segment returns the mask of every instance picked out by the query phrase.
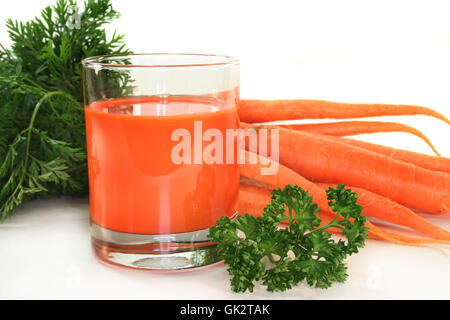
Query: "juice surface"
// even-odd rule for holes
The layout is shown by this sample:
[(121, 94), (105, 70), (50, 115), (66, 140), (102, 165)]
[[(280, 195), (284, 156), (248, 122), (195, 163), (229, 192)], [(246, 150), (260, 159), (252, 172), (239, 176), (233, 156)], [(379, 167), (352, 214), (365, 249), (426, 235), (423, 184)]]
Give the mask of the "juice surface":
[[(209, 228), (222, 216), (231, 216), (236, 212), (239, 182), (239, 164), (208, 164), (204, 162), (197, 164), (174, 163), (171, 158), (172, 148), (180, 142), (171, 140), (173, 131), (180, 128), (188, 130), (192, 138), (191, 150), (194, 155), (194, 121), (201, 120), (203, 133), (210, 128), (218, 129), (225, 138), (227, 129), (238, 129), (239, 123), (236, 108), (222, 105), (216, 101), (202, 98), (169, 96), (110, 100), (93, 103), (85, 109), (88, 153), (91, 219), (100, 226), (114, 231), (139, 234), (159, 234), (189, 232)], [(227, 143), (223, 142), (223, 153), (225, 156)], [(202, 151), (210, 142), (202, 142)]]

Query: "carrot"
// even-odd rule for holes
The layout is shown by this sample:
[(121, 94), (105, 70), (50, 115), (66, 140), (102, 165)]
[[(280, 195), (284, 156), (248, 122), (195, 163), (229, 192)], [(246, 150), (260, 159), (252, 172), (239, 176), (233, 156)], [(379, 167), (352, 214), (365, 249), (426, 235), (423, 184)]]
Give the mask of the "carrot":
[[(371, 151), (382, 154), (394, 159), (410, 163), (423, 168), (435, 171), (439, 171), (450, 174), (450, 158), (432, 156), (424, 154), (401, 149), (394, 148), (376, 144), (358, 140), (330, 136), (326, 136), (327, 138), (342, 142)], [(251, 126), (251, 125), (244, 122), (240, 122), (243, 128)], [(287, 125), (276, 125), (278, 126), (287, 128)]]
[(420, 138), (429, 145), (432, 150), (439, 156), (441, 156), (429, 139), (420, 131), (412, 127), (400, 123), (390, 122), (368, 121), (345, 121), (343, 122), (326, 123), (306, 124), (302, 124), (280, 125), (278, 126), (292, 129), (301, 130), (326, 135), (339, 137), (370, 133), (387, 132), (403, 132), (413, 134)]
[[(246, 184), (241, 183), (239, 187), (239, 194), (238, 209), (239, 215), (244, 215), (247, 213), (253, 216), (258, 217), (262, 216), (264, 209), (271, 201), (271, 190)], [(324, 212), (322, 211), (317, 214), (322, 220), (321, 225), (325, 225), (333, 220), (334, 215), (330, 213)], [(330, 228), (329, 232), (333, 232), (337, 233), (341, 231), (337, 228)]]
[[(302, 176), (288, 168), (280, 164), (278, 172), (274, 175), (261, 175), (261, 168), (266, 167), (260, 160), (257, 164), (250, 164), (248, 160), (244, 162), (246, 163), (240, 164), (240, 176), (274, 188), (284, 188), (286, 184), (297, 185), (304, 190), (309, 192), (309, 195), (313, 197), (314, 201), (319, 207), (322, 210), (331, 212), (330, 211), (326, 194), (322, 189), (310, 181), (302, 177)], [(241, 159), (249, 159), (249, 157), (252, 153), (241, 149)], [(272, 162), (273, 161), (262, 156), (260, 156), (263, 160)]]
[[(367, 232), (370, 239), (378, 240), (382, 240), (401, 245), (412, 246), (422, 246), (418, 243), (429, 243), (446, 244), (450, 244), (450, 241), (443, 240), (439, 240), (423, 238), (408, 237), (384, 231), (370, 222), (368, 220), (365, 225), (370, 229)], [(322, 220), (320, 225), (325, 225), (331, 222), (334, 217), (334, 214), (319, 212), (319, 216)], [(333, 233), (340, 234), (341, 230), (334, 228), (330, 228), (329, 231)]]
[[(423, 168), (435, 171), (439, 171), (450, 174), (450, 158), (438, 157), (428, 155), (424, 154), (401, 149), (394, 148), (376, 144), (358, 140), (341, 138), (340, 137), (326, 136), (327, 138), (342, 142), (371, 151), (382, 154), (394, 159), (399, 160), (413, 164)], [(252, 125), (241, 121), (241, 126), (245, 128)], [(288, 127), (285, 125), (276, 125), (282, 127)]]
[(444, 244), (450, 244), (450, 241), (446, 240), (440, 240), (425, 238), (421, 238), (405, 236), (398, 234), (384, 231), (380, 228), (370, 222), (365, 223), (370, 229), (368, 230), (369, 238), (376, 239), (385, 240), (394, 243), (402, 245), (415, 246), (422, 246), (418, 245), (423, 243)]
[[(256, 217), (261, 216), (266, 205), (270, 203), (271, 197), (270, 190), (263, 188), (240, 183), (239, 192), (238, 210), (240, 215), (243, 215), (247, 213)], [(368, 230), (369, 238), (380, 240), (383, 240), (403, 245), (410, 245), (415, 246), (416, 243), (427, 243), (450, 244), (450, 241), (446, 241), (422, 238), (409, 237), (383, 231), (378, 227), (369, 222), (365, 223), (370, 229)], [(336, 214), (321, 211), (317, 214), (322, 219), (321, 225), (325, 225), (331, 222)], [(330, 228), (328, 231), (335, 233), (340, 233), (340, 230), (336, 228)]]
[(411, 105), (368, 104), (346, 103), (334, 102), (319, 100), (240, 100), (239, 116), (241, 121), (252, 123), (284, 120), (307, 119), (331, 119), (360, 118), (377, 116), (400, 115), (425, 115), (437, 118), (449, 124), (450, 122), (445, 116), (429, 108)]
[(440, 171), (445, 173), (450, 174), (450, 158), (437, 157), (415, 152), (385, 146), (362, 141), (351, 139), (334, 138), (342, 142), (368, 150), (382, 154), (390, 158), (399, 160), (410, 163), (423, 168), (435, 171)]
[[(443, 240), (450, 240), (450, 232), (433, 224), (427, 220), (421, 217), (408, 208), (401, 205), (387, 198), (375, 194), (363, 189), (351, 186), (346, 186), (358, 194), (358, 202), (363, 208), (363, 215), (374, 217), (389, 222), (407, 227), (436, 239)], [(325, 190), (331, 187), (335, 188), (336, 184), (325, 184), (321, 183), (317, 185), (321, 187)]]
[(241, 183), (239, 188), (238, 211), (239, 215), (243, 215), (247, 213), (256, 217), (261, 216), (265, 207), (271, 202), (271, 197), (270, 190), (252, 185), (245, 184)]
[(372, 230), (380, 235), (389, 237), (392, 241), (390, 242), (394, 242), (396, 240), (400, 241), (400, 243), (405, 243), (409, 245), (416, 243), (422, 243), (443, 244), (450, 244), (450, 240), (442, 240), (426, 238), (411, 237), (391, 232), (388, 232), (384, 231), (373, 224), (372, 225)]
[[(271, 126), (260, 126), (258, 128), (279, 129), (279, 162), (310, 181), (338, 183), (359, 187), (383, 196), (411, 208), (419, 209), (433, 213), (441, 213), (450, 211), (450, 175), (440, 172), (425, 169), (412, 164), (389, 158), (381, 154), (350, 145), (346, 143), (315, 134)], [(272, 134), (268, 134), (268, 145)]]

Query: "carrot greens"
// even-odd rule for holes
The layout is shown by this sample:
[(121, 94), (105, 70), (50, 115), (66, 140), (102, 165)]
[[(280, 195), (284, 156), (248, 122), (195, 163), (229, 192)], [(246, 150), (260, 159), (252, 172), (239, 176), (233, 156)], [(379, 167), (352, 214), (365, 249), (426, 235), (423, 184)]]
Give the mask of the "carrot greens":
[[(368, 228), (364, 226), (366, 218), (361, 215), (362, 207), (357, 204), (357, 195), (343, 185), (328, 189), (326, 193), (330, 207), (336, 214), (335, 218), (327, 224), (321, 226), (321, 220), (317, 214), (319, 209), (307, 192), (297, 186), (287, 185), (282, 189), (277, 189), (272, 192), (271, 203), (266, 206), (262, 216), (256, 218), (248, 214), (238, 217), (234, 220), (224, 217), (217, 221), (217, 226), (210, 228), (210, 237), (218, 243), (218, 250), (225, 263), (229, 265), (228, 271), (231, 276), (231, 289), (236, 292), (254, 291), (255, 282), (262, 281), (269, 291), (285, 291), (305, 280), (308, 285), (320, 288), (328, 288), (335, 282), (344, 282), (347, 278), (345, 258), (354, 253), (364, 246)], [(346, 239), (333, 240), (329, 228), (339, 228)], [(282, 222), (287, 223), (287, 228), (278, 228)]]
[(73, 0), (58, 0), (55, 5), (44, 9), (39, 17), (25, 23), (9, 20), (5, 23), (12, 43), (10, 50), (0, 43), (0, 222), (9, 217), (13, 210), (27, 200), (58, 195), (86, 196), (88, 192), (88, 180), (86, 160), (86, 142), (84, 122), (83, 94), (81, 76), (81, 59), (95, 55), (128, 53), (124, 46), (123, 35), (114, 34), (109, 40), (103, 27), (119, 17), (119, 13), (113, 9), (109, 0), (93, 0), (85, 1), (83, 9), (75, 14), (77, 2)]

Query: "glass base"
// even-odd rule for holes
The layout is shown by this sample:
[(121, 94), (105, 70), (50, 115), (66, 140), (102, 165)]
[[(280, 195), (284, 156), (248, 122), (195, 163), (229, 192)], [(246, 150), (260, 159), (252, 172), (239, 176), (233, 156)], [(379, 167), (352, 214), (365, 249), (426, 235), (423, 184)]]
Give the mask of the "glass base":
[(134, 234), (111, 231), (96, 224), (91, 221), (91, 234), (92, 246), (95, 254), (102, 260), (111, 264), (128, 267), (136, 269), (159, 270), (179, 270), (188, 269), (205, 266), (219, 262), (220, 260), (215, 242), (211, 242), (208, 237), (209, 229), (192, 232), (172, 234), (150, 235)]

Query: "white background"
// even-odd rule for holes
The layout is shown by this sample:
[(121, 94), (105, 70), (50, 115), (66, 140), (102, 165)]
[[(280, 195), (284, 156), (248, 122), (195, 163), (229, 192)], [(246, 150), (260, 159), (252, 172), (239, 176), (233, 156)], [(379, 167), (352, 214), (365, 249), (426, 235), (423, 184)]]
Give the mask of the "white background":
[[(241, 98), (312, 98), (351, 102), (370, 102), (426, 105), (450, 117), (450, 5), (447, 1), (177, 1), (115, 0), (113, 5), (123, 16), (107, 29), (125, 33), (128, 46), (135, 52), (180, 52), (213, 53), (233, 55), (241, 58)], [(157, 275), (146, 272), (124, 271), (103, 266), (92, 258), (89, 247), (87, 220), (88, 210), (87, 201), (62, 200), (38, 201), (25, 207), (15, 216), (0, 227), (0, 298), (34, 297), (51, 298), (99, 298), (103, 297), (130, 298), (413, 298), (450, 298), (447, 288), (450, 284), (450, 258), (435, 250), (420, 248), (408, 248), (370, 241), (362, 253), (350, 259), (350, 277), (347, 283), (327, 291), (300, 288), (282, 295), (266, 295), (262, 290), (253, 295), (233, 295), (229, 292), (225, 267), (174, 275)], [(449, 127), (438, 120), (421, 116), (411, 117), (387, 117), (389, 121), (400, 121), (422, 130), (429, 137), (444, 156), (450, 157)], [(51, 1), (14, 0), (2, 5), (0, 12), (1, 23), (7, 18), (29, 19)], [(416, 137), (401, 133), (359, 136), (362, 139), (431, 154), (429, 148)], [(4, 24), (0, 24), (0, 43), (9, 44)], [(449, 229), (449, 216), (435, 220)]]

